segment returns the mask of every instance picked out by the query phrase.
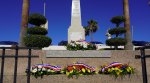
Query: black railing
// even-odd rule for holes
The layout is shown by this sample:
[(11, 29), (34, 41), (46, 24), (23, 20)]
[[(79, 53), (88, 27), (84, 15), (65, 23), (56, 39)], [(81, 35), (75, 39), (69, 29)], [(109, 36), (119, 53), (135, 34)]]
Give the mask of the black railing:
[[(1, 75), (0, 79), (0, 83), (3, 83), (4, 75), (4, 68), (5, 58), (15, 58), (14, 70), (14, 74), (13, 83), (17, 83), (17, 72), (18, 62), (18, 58), (28, 58), (28, 62), (27, 73), (27, 83), (30, 83), (30, 72), (31, 62), (31, 58), (35, 57), (39, 57), (37, 56), (31, 56), (32, 49), (36, 49), (37, 48), (23, 47), (0, 47), (0, 48), (2, 51), (2, 56), (0, 56), (2, 60), (1, 63), (1, 73), (0, 77)], [(28, 55), (26, 56), (18, 56), (18, 51), (21, 49), (27, 49), (28, 51)], [(15, 55), (14, 56), (10, 55), (9, 56), (5, 55), (5, 53), (7, 49), (10, 49), (15, 50)]]
[(146, 62), (146, 58), (150, 58), (150, 55), (145, 55), (145, 49), (150, 49), (150, 46), (146, 46), (138, 48), (140, 50), (141, 54), (142, 55), (136, 55), (135, 57), (136, 59), (141, 58), (142, 72), (143, 79), (143, 83), (148, 83), (147, 77), (147, 73)]

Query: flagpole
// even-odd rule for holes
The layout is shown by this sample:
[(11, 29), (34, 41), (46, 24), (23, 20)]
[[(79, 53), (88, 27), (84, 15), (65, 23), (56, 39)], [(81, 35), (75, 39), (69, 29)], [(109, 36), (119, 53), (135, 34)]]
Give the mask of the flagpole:
[(133, 24), (132, 27), (132, 42), (133, 40), (133, 36), (134, 38), (133, 33)]
[(44, 16), (46, 16), (46, 0), (44, 0)]

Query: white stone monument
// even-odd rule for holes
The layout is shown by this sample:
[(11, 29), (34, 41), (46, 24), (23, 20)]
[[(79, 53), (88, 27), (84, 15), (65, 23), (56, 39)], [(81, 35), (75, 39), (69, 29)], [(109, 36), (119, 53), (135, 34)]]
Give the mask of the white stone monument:
[(70, 43), (70, 41), (76, 41), (81, 40), (85, 40), (85, 31), (82, 25), (81, 16), (80, 4), (80, 0), (72, 0), (72, 12), (71, 21), (71, 25), (68, 30), (68, 43)]
[(108, 38), (109, 39), (111, 39), (112, 38), (110, 33), (109, 32), (110, 29), (108, 29), (106, 35)]
[[(48, 29), (48, 21), (47, 19), (46, 24), (41, 25), (41, 27), (46, 29), (47, 31)], [(44, 16), (46, 16), (46, 1), (44, 0)]]

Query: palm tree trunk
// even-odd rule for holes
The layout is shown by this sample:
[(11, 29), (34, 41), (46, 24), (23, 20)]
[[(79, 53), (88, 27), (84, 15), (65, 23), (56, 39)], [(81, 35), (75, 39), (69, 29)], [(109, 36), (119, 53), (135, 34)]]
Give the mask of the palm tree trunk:
[(91, 42), (93, 42), (93, 30), (91, 30)]
[(23, 0), (22, 13), (22, 19), (21, 26), (20, 35), (20, 39), (19, 46), (21, 47), (25, 47), (25, 45), (23, 39), (26, 35), (27, 34), (26, 30), (28, 26), (28, 22), (29, 10), (29, 3), (30, 5), (29, 0)]
[(133, 50), (133, 45), (131, 40), (131, 36), (130, 25), (130, 21), (129, 8), (129, 4), (128, 0), (123, 0), (123, 7), (124, 13), (125, 21), (124, 25), (126, 30), (125, 37), (126, 41), (127, 39), (127, 44), (125, 46), (125, 50)]
[(93, 40), (93, 33), (92, 26), (90, 26), (90, 35), (91, 43)]

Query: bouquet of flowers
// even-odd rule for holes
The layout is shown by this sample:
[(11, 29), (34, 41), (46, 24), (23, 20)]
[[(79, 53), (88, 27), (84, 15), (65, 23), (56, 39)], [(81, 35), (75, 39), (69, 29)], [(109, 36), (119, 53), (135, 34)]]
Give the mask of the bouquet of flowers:
[(80, 75), (91, 75), (96, 74), (96, 70), (95, 67), (89, 66), (85, 64), (81, 63), (77, 63), (79, 62), (72, 64), (67, 66), (63, 71), (68, 77), (69, 78), (73, 77), (71, 78), (73, 78), (74, 74), (75, 75), (77, 79)]
[(70, 50), (96, 50), (96, 45), (89, 43), (84, 40), (80, 40), (78, 41), (72, 41), (67, 45), (67, 49)]
[(49, 64), (36, 64), (38, 65), (33, 65), (30, 70), (31, 75), (32, 75), (36, 78), (41, 77), (41, 78), (45, 75), (49, 75), (60, 74), (62, 69), (60, 66), (53, 66)]
[(118, 62), (114, 62), (108, 65), (104, 65), (102, 66), (100, 71), (98, 72), (101, 74), (108, 74), (113, 75), (117, 78), (119, 76), (124, 77), (122, 76), (129, 75), (133, 74), (135, 69), (127, 64), (123, 64)]

